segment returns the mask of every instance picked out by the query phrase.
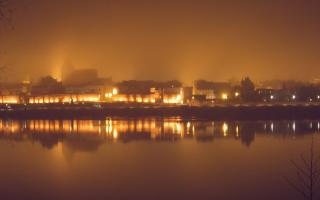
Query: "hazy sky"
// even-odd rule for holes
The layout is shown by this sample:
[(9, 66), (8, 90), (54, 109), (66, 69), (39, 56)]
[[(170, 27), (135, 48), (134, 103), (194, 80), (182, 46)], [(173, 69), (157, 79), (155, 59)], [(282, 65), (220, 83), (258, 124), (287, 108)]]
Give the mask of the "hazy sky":
[(299, 0), (203, 0), (185, 1), (171, 0), (146, 1), (136, 0), (7, 0), (12, 2), (14, 9), (13, 18), (14, 30), (10, 30), (9, 26), (2, 22), (0, 30), (0, 64), (9, 63), (12, 68), (12, 73), (21, 78), (28, 76), (35, 77), (51, 72), (55, 77), (60, 75), (59, 71), (65, 59), (69, 59), (79, 68), (94, 67), (98, 68), (101, 75), (112, 76), (115, 80), (128, 79), (168, 79), (177, 78), (188, 83), (194, 79), (203, 78), (213, 80), (226, 80), (233, 77), (239, 78), (249, 74), (254, 80), (265, 79), (287, 79), (291, 78), (302, 79), (312, 79), (320, 76), (320, 1)]

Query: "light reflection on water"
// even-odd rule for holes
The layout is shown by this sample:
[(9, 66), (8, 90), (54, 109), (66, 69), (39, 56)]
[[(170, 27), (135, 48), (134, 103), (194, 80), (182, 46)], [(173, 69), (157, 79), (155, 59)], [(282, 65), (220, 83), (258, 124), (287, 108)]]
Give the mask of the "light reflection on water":
[[(187, 121), (177, 118), (172, 119), (168, 118), (162, 119), (151, 118), (141, 119), (114, 119), (108, 118), (105, 120), (27, 120), (23, 121), (11, 120), (0, 120), (0, 139), (17, 139), (21, 140), (26, 139), (40, 142), (46, 147), (50, 148), (60, 142), (58, 141), (75, 139), (75, 136), (85, 136), (82, 140), (88, 139), (88, 143), (90, 137), (95, 138), (100, 141), (126, 142), (143, 140), (150, 141), (177, 141), (185, 139), (194, 139), (201, 142), (210, 141), (216, 139), (230, 139), (239, 140), (245, 145), (249, 146), (254, 140), (256, 134), (265, 134), (278, 137), (284, 137), (294, 139), (298, 136), (306, 134), (316, 133), (320, 132), (320, 122), (318, 121), (260, 121), (254, 122), (250, 121), (240, 122), (235, 121), (231, 122), (197, 121)], [(49, 136), (54, 140), (53, 143), (46, 144)], [(46, 141), (42, 141), (44, 137)]]
[[(120, 194), (127, 199), (153, 199), (154, 195), (159, 195), (164, 199), (190, 199), (210, 197), (212, 199), (266, 199), (291, 199), (295, 196), (282, 181), (281, 177), (288, 174), (295, 174), (290, 169), (290, 160), (308, 150), (311, 135), (316, 133), (316, 142), (320, 137), (320, 121), (208, 121), (188, 120), (177, 118), (158, 118), (118, 119), (108, 118), (104, 120), (0, 120), (0, 163), (2, 167), (0, 185), (0, 194), (7, 194), (4, 199), (11, 199), (12, 195), (18, 198), (36, 194), (41, 194), (44, 199), (52, 198), (85, 199), (90, 198), (97, 199), (119, 199)], [(260, 198), (262, 193), (269, 194), (264, 198)], [(37, 188), (42, 188), (40, 193)], [(235, 191), (229, 194), (229, 190)]]
[[(25, 120), (21, 121), (13, 120), (0, 120), (0, 139), (14, 139), (21, 140), (26, 139), (40, 142), (46, 147), (51, 148), (55, 143), (46, 145), (42, 138), (48, 141), (48, 137), (52, 138), (56, 144), (60, 141), (75, 139), (77, 136), (83, 140), (90, 142), (89, 137), (102, 141), (125, 142), (144, 140), (151, 141), (177, 141), (185, 139), (194, 139), (201, 142), (210, 141), (216, 139), (230, 139), (239, 140), (245, 145), (249, 146), (254, 140), (256, 134), (264, 134), (278, 137), (282, 137), (294, 139), (298, 136), (306, 134), (316, 133), (320, 132), (320, 121), (258, 121), (254, 122), (246, 121), (220, 122), (222, 121), (196, 121), (192, 120), (188, 121), (177, 118), (172, 119), (168, 118), (162, 119), (153, 118), (139, 119), (114, 119), (108, 118), (105, 120)], [(296, 134), (297, 130), (300, 133)]]

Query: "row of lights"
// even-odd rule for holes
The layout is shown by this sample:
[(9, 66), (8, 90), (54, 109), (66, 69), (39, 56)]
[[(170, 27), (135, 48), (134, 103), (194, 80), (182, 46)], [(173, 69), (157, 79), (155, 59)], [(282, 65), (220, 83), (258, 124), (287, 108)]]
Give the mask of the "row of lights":
[[(292, 97), (292, 100), (296, 100), (297, 96), (296, 98), (296, 95), (292, 95), (291, 99)], [(270, 95), (270, 99), (272, 100), (276, 98), (275, 97), (274, 95)], [(320, 95), (319, 96), (318, 94), (317, 99), (320, 100)], [(310, 100), (312, 100), (311, 97)]]
[[(221, 98), (224, 100), (228, 100), (229, 97), (227, 93), (222, 93)], [(235, 97), (239, 97), (240, 95), (240, 93), (239, 92), (235, 92), (234, 95)]]

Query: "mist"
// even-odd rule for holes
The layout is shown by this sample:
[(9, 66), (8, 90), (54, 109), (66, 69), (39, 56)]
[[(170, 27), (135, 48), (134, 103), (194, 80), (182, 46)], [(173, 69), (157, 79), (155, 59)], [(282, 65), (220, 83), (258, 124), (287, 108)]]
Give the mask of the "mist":
[(118, 1), (114, 0), (104, 1), (95, 0), (89, 1), (61, 0), (54, 1), (48, 0), (10, 0), (14, 10), (12, 17), (13, 29), (1, 21), (0, 38), (0, 50), (5, 53), (0, 54), (0, 65), (8, 64), (10, 68), (10, 77), (19, 81), (28, 77), (35, 78), (49, 74), (59, 79), (60, 69), (66, 59), (70, 59), (77, 68), (97, 68), (101, 76), (111, 77), (115, 80), (130, 79), (153, 79), (158, 80), (179, 79), (187, 83), (199, 78), (218, 81), (249, 76), (256, 80), (275, 79), (290, 79), (309, 80), (319, 77), (320, 69), (320, 61), (318, 54), (320, 47), (320, 41), (318, 37), (320, 29), (320, 18), (319, 13), (320, 3), (308, 1), (245, 1), (163, 1), (154, 2), (146, 1)]

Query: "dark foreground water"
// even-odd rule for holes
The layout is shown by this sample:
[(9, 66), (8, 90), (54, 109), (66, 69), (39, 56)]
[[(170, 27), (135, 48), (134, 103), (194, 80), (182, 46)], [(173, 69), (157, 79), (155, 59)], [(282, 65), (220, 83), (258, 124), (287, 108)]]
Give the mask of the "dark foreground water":
[(32, 120), (22, 121), (0, 120), (0, 199), (220, 199), (299, 199), (299, 195), (289, 187), (283, 176), (295, 179), (295, 170), (289, 160), (295, 160), (299, 163), (300, 153), (307, 155), (313, 134), (316, 150), (320, 152), (320, 121), (284, 121), (228, 122), (184, 120), (178, 118), (118, 119), (109, 118), (101, 121), (79, 120)]

